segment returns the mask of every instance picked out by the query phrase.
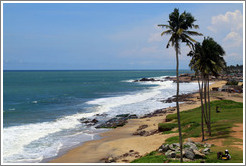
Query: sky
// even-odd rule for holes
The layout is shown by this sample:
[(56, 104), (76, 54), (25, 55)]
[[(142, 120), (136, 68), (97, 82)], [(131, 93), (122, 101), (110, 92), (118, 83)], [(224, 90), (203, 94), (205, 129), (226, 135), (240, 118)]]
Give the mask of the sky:
[[(226, 53), (225, 58), (227, 65), (243, 64), (243, 3), (173, 3), (122, 3), (98, 4), (94, 3), (90, 4), (80, 3), (7, 3), (3, 3), (3, 69), (6, 70), (128, 70), (151, 69), (176, 69), (176, 61), (175, 52), (173, 47), (166, 48), (167, 42), (170, 36), (160, 36), (161, 32), (165, 30), (157, 26), (159, 24), (167, 24), (169, 14), (176, 8), (181, 12), (185, 11), (191, 13), (197, 21), (195, 22), (200, 27), (197, 31), (205, 35), (201, 37), (194, 37), (198, 42), (202, 42), (203, 38), (208, 36), (212, 38), (223, 47)], [(180, 69), (189, 69), (189, 64), (190, 58), (186, 54), (191, 50), (185, 44), (181, 44), (181, 55), (179, 55)]]

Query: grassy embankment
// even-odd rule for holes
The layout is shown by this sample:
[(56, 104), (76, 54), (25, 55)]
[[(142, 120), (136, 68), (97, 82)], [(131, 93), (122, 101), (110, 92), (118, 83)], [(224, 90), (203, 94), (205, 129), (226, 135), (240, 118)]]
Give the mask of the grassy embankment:
[[(208, 141), (220, 141), (222, 144), (219, 146), (215, 145), (210, 148), (212, 152), (203, 159), (206, 163), (236, 163), (243, 162), (243, 150), (239, 148), (231, 146), (237, 144), (243, 144), (243, 138), (241, 139), (233, 137), (233, 131), (230, 129), (235, 126), (236, 123), (243, 123), (243, 103), (236, 102), (228, 100), (222, 100), (216, 101), (211, 102), (211, 114), (212, 136), (209, 138), (206, 131), (205, 138), (208, 138)], [(183, 139), (195, 137), (201, 137), (201, 125), (200, 127), (201, 119), (201, 108), (199, 107), (194, 109), (186, 111), (181, 112), (181, 121), (182, 127)], [(179, 162), (179, 160), (175, 160), (167, 159), (163, 154), (156, 152), (158, 151), (154, 151), (141, 158), (131, 161), (134, 163), (152, 163), (175, 162)], [(172, 133), (178, 131), (171, 131), (171, 129), (175, 129), (177, 126), (177, 114), (171, 114), (166, 117), (170, 122), (164, 124), (159, 124), (159, 127), (166, 128), (170, 128), (170, 131), (164, 131), (163, 134), (167, 134)], [(217, 152), (220, 151), (224, 152), (225, 149), (228, 149), (232, 157), (232, 160), (217, 160)], [(171, 137), (167, 139), (165, 143), (179, 143), (178, 136), (174, 136), (176, 137)], [(215, 110), (216, 106), (219, 106), (221, 113), (216, 113)], [(199, 162), (202, 160), (194, 160), (193, 162)]]

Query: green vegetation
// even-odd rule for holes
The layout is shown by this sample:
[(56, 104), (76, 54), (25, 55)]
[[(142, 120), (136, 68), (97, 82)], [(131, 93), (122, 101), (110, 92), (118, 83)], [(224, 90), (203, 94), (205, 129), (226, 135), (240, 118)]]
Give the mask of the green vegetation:
[[(207, 163), (238, 163), (243, 162), (243, 151), (236, 147), (230, 146), (233, 145), (243, 143), (242, 139), (232, 137), (231, 133), (231, 129), (235, 123), (243, 123), (243, 103), (236, 102), (228, 100), (220, 100), (211, 102), (211, 114), (212, 136), (208, 139), (212, 140), (221, 139), (223, 146), (213, 146), (209, 149), (211, 149), (211, 154), (207, 155), (207, 159), (199, 160), (195, 160), (188, 163), (198, 163), (204, 161)], [(200, 116), (201, 106), (192, 110), (184, 111), (180, 113), (182, 117), (181, 121), (181, 125), (183, 129), (183, 139), (193, 137), (201, 137), (201, 120)], [(179, 162), (176, 160), (168, 159), (162, 154), (155, 151), (139, 159), (134, 160), (133, 163), (153, 163), (174, 162)], [(225, 149), (228, 149), (232, 157), (232, 160), (217, 160), (217, 152), (219, 151), (224, 152)], [(179, 140), (179, 136), (174, 136), (166, 139), (165, 143), (171, 144), (172, 143), (177, 143)], [(176, 125), (177, 119), (177, 114), (171, 114), (167, 116), (167, 118), (173, 120), (172, 123), (167, 123), (171, 126), (170, 124)], [(221, 112), (216, 114), (216, 105), (220, 108)]]
[(234, 80), (231, 80), (227, 81), (226, 85), (238, 85), (238, 81)]
[(176, 123), (161, 123), (159, 124), (158, 125), (158, 130), (162, 132), (163, 131), (169, 131), (173, 129), (178, 126)]
[(228, 74), (235, 73), (243, 73), (243, 65), (237, 65), (239, 64), (235, 65), (236, 66), (233, 65), (227, 66), (224, 71), (226, 71), (224, 72)]
[[(192, 57), (192, 58), (189, 65), (190, 66), (192, 70), (194, 70), (196, 75), (198, 79), (199, 90), (200, 94), (201, 106), (202, 111), (201, 112), (201, 116), (202, 140), (206, 139), (205, 138), (204, 127), (204, 120), (207, 127), (209, 134), (210, 137), (211, 135), (211, 114), (210, 99), (209, 76), (213, 76), (217, 77), (222, 70), (226, 67), (226, 63), (223, 57), (225, 55), (225, 51), (223, 49), (217, 42), (213, 40), (213, 38), (208, 37), (203, 40), (202, 44), (198, 43), (196, 43), (194, 49), (190, 51), (187, 55)], [(201, 84), (200, 82), (201, 79)]]

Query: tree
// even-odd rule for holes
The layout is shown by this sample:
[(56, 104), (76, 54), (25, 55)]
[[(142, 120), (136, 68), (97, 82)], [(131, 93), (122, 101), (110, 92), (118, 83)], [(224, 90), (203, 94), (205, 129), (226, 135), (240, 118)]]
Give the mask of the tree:
[[(191, 56), (192, 58), (189, 65), (194, 72), (199, 73), (198, 78), (199, 90), (200, 94), (201, 106), (201, 112), (202, 116), (201, 120), (202, 132), (202, 141), (204, 141), (204, 136), (203, 119), (204, 119), (208, 129), (210, 137), (211, 135), (211, 113), (210, 104), (209, 83), (209, 76), (213, 75), (217, 77), (222, 70), (226, 67), (226, 64), (223, 57), (225, 53), (223, 49), (218, 43), (213, 40), (213, 38), (208, 37), (203, 39), (202, 46), (200, 43), (196, 43), (194, 48), (193, 50), (189, 52), (188, 56)], [(200, 77), (202, 81), (202, 85), (200, 85), (199, 78)], [(203, 100), (204, 98), (205, 105), (203, 104)], [(201, 89), (199, 88), (202, 87)]]
[(191, 31), (189, 30), (193, 28), (198, 30), (199, 26), (194, 24), (195, 20), (195, 19), (191, 14), (184, 11), (183, 13), (179, 14), (179, 9), (175, 8), (174, 10), (169, 16), (168, 24), (162, 24), (158, 25), (159, 27), (166, 28), (166, 30), (160, 34), (162, 35), (160, 36), (167, 35), (171, 35), (166, 47), (169, 49), (170, 43), (172, 47), (174, 47), (176, 54), (176, 69), (177, 89), (177, 98), (176, 102), (177, 114), (178, 123), (179, 135), (180, 151), (181, 155), (180, 162), (183, 162), (182, 149), (182, 134), (180, 120), (179, 101), (178, 102), (179, 94), (179, 62), (178, 55), (181, 54), (180, 47), (181, 42), (185, 42), (184, 43), (191, 48), (196, 41), (192, 38), (189, 36), (201, 36), (202, 34), (195, 31)]

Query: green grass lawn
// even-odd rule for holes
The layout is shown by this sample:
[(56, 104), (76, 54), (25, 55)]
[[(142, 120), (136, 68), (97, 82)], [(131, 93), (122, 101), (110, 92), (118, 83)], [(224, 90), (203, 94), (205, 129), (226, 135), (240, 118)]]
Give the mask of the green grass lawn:
[[(237, 123), (243, 123), (243, 103), (236, 102), (228, 100), (219, 100), (211, 102), (211, 120), (212, 136), (209, 138), (210, 140), (224, 138), (222, 139), (226, 139), (222, 142), (225, 147), (213, 146), (211, 148), (212, 153), (205, 159), (205, 163), (216, 163), (220, 162), (227, 163), (238, 163), (243, 162), (243, 151), (238, 148), (230, 146), (237, 142), (243, 143), (243, 138), (241, 139), (235, 138), (230, 135), (232, 127)], [(201, 108), (199, 107), (194, 109), (186, 111), (180, 113), (183, 138), (184, 139), (192, 137), (197, 137), (201, 136)], [(147, 155), (139, 159), (132, 161), (134, 163), (153, 163), (174, 162), (180, 162), (176, 160), (174, 161), (166, 158), (163, 154), (158, 153), (154, 151)], [(172, 129), (177, 126), (177, 114), (171, 114), (167, 116), (167, 119), (171, 121), (168, 125), (164, 124), (159, 124), (159, 127), (166, 127)], [(224, 152), (225, 148), (228, 149), (232, 157), (232, 160), (217, 160), (217, 152), (220, 151)], [(164, 143), (179, 143), (179, 136), (175, 136), (167, 139)], [(215, 109), (217, 105), (219, 107), (220, 113), (216, 113)], [(176, 131), (164, 131), (163, 134), (168, 134)], [(208, 138), (207, 131), (204, 138)], [(191, 162), (200, 162), (199, 160)]]

